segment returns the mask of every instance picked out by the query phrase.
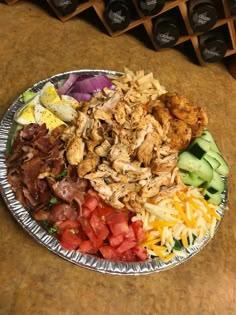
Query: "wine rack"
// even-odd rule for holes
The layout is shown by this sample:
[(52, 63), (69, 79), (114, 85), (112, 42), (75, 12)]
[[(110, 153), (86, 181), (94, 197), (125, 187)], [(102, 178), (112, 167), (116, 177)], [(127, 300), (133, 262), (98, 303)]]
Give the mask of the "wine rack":
[[(186, 42), (190, 42), (192, 46), (199, 64), (202, 65), (208, 64), (203, 59), (200, 52), (199, 43), (199, 37), (205, 33), (195, 32), (192, 30), (188, 16), (188, 0), (178, 0), (166, 1), (166, 2), (163, 8), (158, 14), (150, 16), (145, 16), (139, 8), (136, 0), (132, 0), (135, 11), (136, 9), (137, 17), (135, 20), (131, 21), (127, 28), (121, 31), (112, 31), (104, 18), (105, 4), (105, 0), (90, 0), (79, 4), (73, 13), (64, 16), (56, 9), (51, 0), (46, 0), (57, 17), (63, 22), (65, 22), (89, 8), (93, 8), (103, 24), (109, 35), (112, 37), (118, 36), (142, 24), (155, 50), (160, 50), (155, 41), (153, 35), (153, 22), (157, 17), (162, 15), (162, 14), (172, 10), (177, 10), (179, 13), (181, 21), (184, 26), (184, 33), (182, 33), (175, 45), (176, 46)], [(221, 15), (211, 30), (223, 28), (228, 34), (228, 48), (224, 57), (227, 57), (236, 54), (236, 16), (231, 15), (228, 5), (228, 0), (218, 0), (221, 7)], [(5, 0), (9, 5), (19, 0)]]
[(20, 0), (4, 0), (7, 4), (11, 5), (17, 2), (18, 1)]

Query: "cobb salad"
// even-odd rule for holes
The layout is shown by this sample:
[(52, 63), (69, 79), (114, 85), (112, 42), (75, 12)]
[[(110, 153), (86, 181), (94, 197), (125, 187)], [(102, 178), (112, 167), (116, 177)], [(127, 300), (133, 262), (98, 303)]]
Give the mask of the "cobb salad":
[(12, 141), (11, 151), (6, 158), (8, 170), (8, 180), (18, 200), (48, 232), (56, 237), (64, 248), (94, 255), (101, 258), (116, 261), (143, 261), (154, 258), (167, 262), (177, 255), (182, 256), (186, 255), (186, 249), (206, 236), (213, 237), (217, 221), (221, 219), (218, 211), (225, 185), (224, 179), (228, 174), (228, 166), (207, 127), (208, 119), (206, 112), (202, 107), (192, 104), (187, 98), (176, 93), (168, 92), (151, 73), (146, 74), (143, 70), (135, 72), (126, 69), (122, 75), (109, 77), (102, 73), (95, 75), (77, 75), (71, 72), (66, 81), (55, 84), (47, 82), (39, 92), (27, 91), (23, 96), (24, 105), (16, 113), (14, 118), (19, 127)]

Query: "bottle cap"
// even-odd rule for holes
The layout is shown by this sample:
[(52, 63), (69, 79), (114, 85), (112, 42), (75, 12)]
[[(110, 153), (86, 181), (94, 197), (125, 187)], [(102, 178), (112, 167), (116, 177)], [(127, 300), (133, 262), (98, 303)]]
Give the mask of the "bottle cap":
[(163, 8), (165, 4), (165, 0), (139, 0), (138, 3), (140, 9), (143, 13), (143, 14), (147, 16), (156, 14), (160, 12)]
[(125, 29), (129, 24), (131, 19), (130, 14), (129, 8), (124, 2), (116, 1), (118, 2), (113, 2), (109, 5), (107, 7), (104, 15), (107, 22), (112, 30), (112, 31), (116, 31)]
[(209, 5), (203, 5), (199, 6), (190, 12), (190, 21), (192, 29), (196, 32), (205, 32), (209, 30), (214, 26), (217, 21), (218, 16), (217, 13), (216, 9), (214, 6), (207, 4)]
[(52, 1), (56, 8), (60, 13), (60, 14), (64, 16), (70, 14), (76, 10), (78, 4), (76, 0), (69, 0), (65, 1), (59, 0), (54, 0)]
[(173, 47), (178, 40), (180, 33), (178, 29), (175, 24), (171, 24), (168, 22), (163, 22), (159, 24), (157, 23), (155, 28), (153, 36), (154, 36), (154, 39), (158, 46), (159, 46), (162, 48), (166, 48)]
[(202, 58), (207, 62), (212, 63), (217, 62), (223, 59), (227, 50), (227, 45), (225, 41), (220, 39), (217, 39), (209, 41), (206, 40), (204, 44), (200, 49)]

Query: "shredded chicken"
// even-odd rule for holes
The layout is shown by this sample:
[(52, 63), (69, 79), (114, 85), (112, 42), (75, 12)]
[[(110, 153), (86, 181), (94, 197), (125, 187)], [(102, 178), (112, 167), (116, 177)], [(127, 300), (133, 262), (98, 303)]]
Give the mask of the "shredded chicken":
[(104, 201), (116, 208), (126, 208), (132, 211), (142, 211), (145, 202), (152, 200), (157, 200), (171, 191), (177, 189), (180, 182), (176, 165), (179, 151), (187, 146), (191, 139), (197, 135), (207, 125), (207, 117), (205, 111), (200, 107), (196, 107), (185, 98), (174, 93), (168, 93), (154, 77), (152, 73), (146, 74), (142, 71), (133, 72), (125, 68), (125, 75), (112, 79), (115, 90), (105, 89), (95, 94), (91, 101), (77, 109), (78, 115), (75, 125), (65, 128), (63, 138), (67, 143), (67, 158), (70, 164), (77, 165), (77, 171), (79, 176), (90, 181), (91, 186), (95, 189)]

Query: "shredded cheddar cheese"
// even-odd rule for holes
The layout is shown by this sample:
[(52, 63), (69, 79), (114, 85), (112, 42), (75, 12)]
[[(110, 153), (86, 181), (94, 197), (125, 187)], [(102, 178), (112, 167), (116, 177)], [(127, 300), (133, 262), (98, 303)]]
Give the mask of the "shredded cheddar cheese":
[(183, 189), (174, 192), (172, 196), (168, 196), (168, 198), (164, 198), (155, 204), (147, 202), (143, 205), (146, 207), (131, 220), (136, 220), (141, 219), (143, 223), (143, 227), (146, 232), (146, 239), (140, 244), (146, 248), (150, 256), (159, 257), (162, 261), (167, 262), (174, 258), (176, 255), (181, 256), (185, 255), (184, 249), (185, 249), (194, 244), (195, 240), (199, 240), (205, 236), (213, 237), (217, 222), (220, 218), (219, 214), (216, 211), (218, 207), (207, 202), (201, 194), (200, 189), (196, 188), (183, 186)]

